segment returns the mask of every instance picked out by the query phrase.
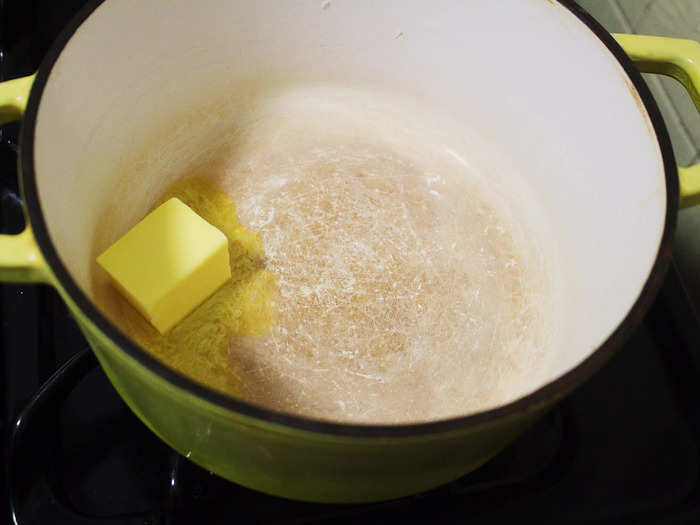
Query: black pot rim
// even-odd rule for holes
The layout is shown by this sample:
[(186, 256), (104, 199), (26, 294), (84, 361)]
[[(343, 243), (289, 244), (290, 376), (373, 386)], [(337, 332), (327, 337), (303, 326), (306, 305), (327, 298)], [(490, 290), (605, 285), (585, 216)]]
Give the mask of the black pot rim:
[(41, 64), (32, 87), (23, 122), (21, 134), (21, 179), (27, 214), (41, 252), (62, 287), (87, 318), (131, 358), (170, 383), (214, 405), (251, 418), (288, 427), (322, 434), (363, 438), (375, 437), (394, 438), (460, 431), (543, 408), (569, 392), (601, 367), (641, 321), (662, 283), (671, 258), (672, 244), (678, 209), (678, 175), (670, 140), (660, 112), (647, 86), (629, 58), (610, 34), (590, 15), (572, 0), (557, 0), (591, 30), (617, 60), (636, 89), (651, 120), (659, 145), (664, 165), (667, 194), (665, 226), (655, 261), (645, 285), (629, 312), (613, 333), (590, 355), (573, 369), (529, 394), (500, 407), (460, 417), (423, 423), (388, 425), (368, 425), (330, 422), (274, 411), (234, 398), (205, 386), (170, 368), (155, 358), (127, 337), (103, 315), (76, 283), (61, 260), (52, 242), (45, 222), (37, 189), (34, 166), (34, 149), (35, 129), (41, 97), (53, 67), (65, 46), (79, 27), (105, 0), (94, 0), (80, 10), (55, 41)]

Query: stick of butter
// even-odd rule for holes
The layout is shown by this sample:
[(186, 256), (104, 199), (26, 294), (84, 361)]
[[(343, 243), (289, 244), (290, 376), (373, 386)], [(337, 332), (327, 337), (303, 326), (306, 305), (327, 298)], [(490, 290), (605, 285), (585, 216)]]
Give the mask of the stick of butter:
[(165, 333), (190, 313), (231, 278), (227, 238), (222, 232), (207, 222), (177, 198), (171, 198), (154, 210), (97, 258), (97, 262), (110, 276), (116, 287), (129, 301), (161, 334)]

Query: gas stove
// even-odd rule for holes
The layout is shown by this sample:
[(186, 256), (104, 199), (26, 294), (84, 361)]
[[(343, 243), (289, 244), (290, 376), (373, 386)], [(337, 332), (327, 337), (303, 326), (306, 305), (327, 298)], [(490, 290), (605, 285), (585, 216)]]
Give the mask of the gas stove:
[[(154, 436), (129, 410), (106, 379), (72, 317), (54, 291), (44, 286), (0, 285), (0, 461), (7, 467), (0, 474), (0, 521), (22, 525), (246, 523), (464, 522), (479, 523), (700, 523), (700, 321), (685, 292), (678, 271), (672, 266), (659, 296), (640, 327), (614, 358), (595, 376), (484, 467), (455, 482), (423, 494), (384, 503), (361, 505), (325, 505), (294, 502), (251, 491), (217, 477), (183, 458)], [(34, 72), (55, 35), (84, 1), (0, 0), (0, 81)], [(21, 231), (23, 220), (16, 179), (17, 124), (0, 127), (0, 228), (4, 234)]]

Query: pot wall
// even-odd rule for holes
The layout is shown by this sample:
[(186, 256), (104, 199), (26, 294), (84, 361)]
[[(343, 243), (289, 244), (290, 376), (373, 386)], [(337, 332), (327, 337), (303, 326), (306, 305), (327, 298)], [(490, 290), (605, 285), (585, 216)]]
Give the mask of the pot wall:
[[(178, 177), (178, 171), (132, 180), (128, 176), (146, 148), (162, 139), (174, 126), (194, 124), (216, 111), (210, 101), (235, 96), (238, 89), (254, 90), (257, 83), (316, 82), (334, 81), (409, 97), (446, 112), (502, 154), (514, 169), (487, 168), (482, 174), (500, 192), (524, 183), (532, 194), (538, 212), (528, 219), (534, 229), (548, 229), (552, 248), (547, 251), (559, 293), (555, 331), (559, 341), (544, 379), (554, 379), (583, 360), (614, 330), (638, 296), (656, 254), (663, 228), (666, 196), (662, 161), (656, 138), (636, 92), (615, 59), (593, 33), (566, 8), (544, 0), (504, 0), (497, 2), (441, 2), (428, 12), (421, 1), (361, 1), (233, 2), (210, 0), (202, 2), (103, 2), (71, 39), (51, 72), (39, 109), (35, 143), (36, 176), (42, 208), (60, 256), (79, 285), (90, 296), (91, 243), (104, 210), (119, 188), (129, 188), (120, 218), (124, 228), (144, 213), (168, 178)], [(208, 137), (193, 134), (190, 143), (206, 147)], [(459, 140), (444, 144), (460, 155)], [(186, 166), (188, 159), (176, 156), (171, 164)]]

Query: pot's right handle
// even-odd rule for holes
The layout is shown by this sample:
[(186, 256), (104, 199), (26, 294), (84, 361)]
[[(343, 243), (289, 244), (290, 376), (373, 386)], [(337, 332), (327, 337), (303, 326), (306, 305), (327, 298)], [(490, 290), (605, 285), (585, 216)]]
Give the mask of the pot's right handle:
[[(49, 282), (50, 273), (46, 264), (36, 243), (28, 221), (24, 231), (17, 235), (6, 235), (0, 234), (0, 282)], [(20, 119), (24, 111), (31, 86), (34, 79), (33, 75), (0, 83), (0, 125)]]
[[(663, 74), (674, 78), (683, 84), (700, 113), (700, 42), (689, 40), (654, 36), (623, 34), (613, 34), (615, 38), (641, 72)], [(679, 167), (680, 193), (680, 207), (687, 207), (700, 204), (700, 164), (689, 167)]]

